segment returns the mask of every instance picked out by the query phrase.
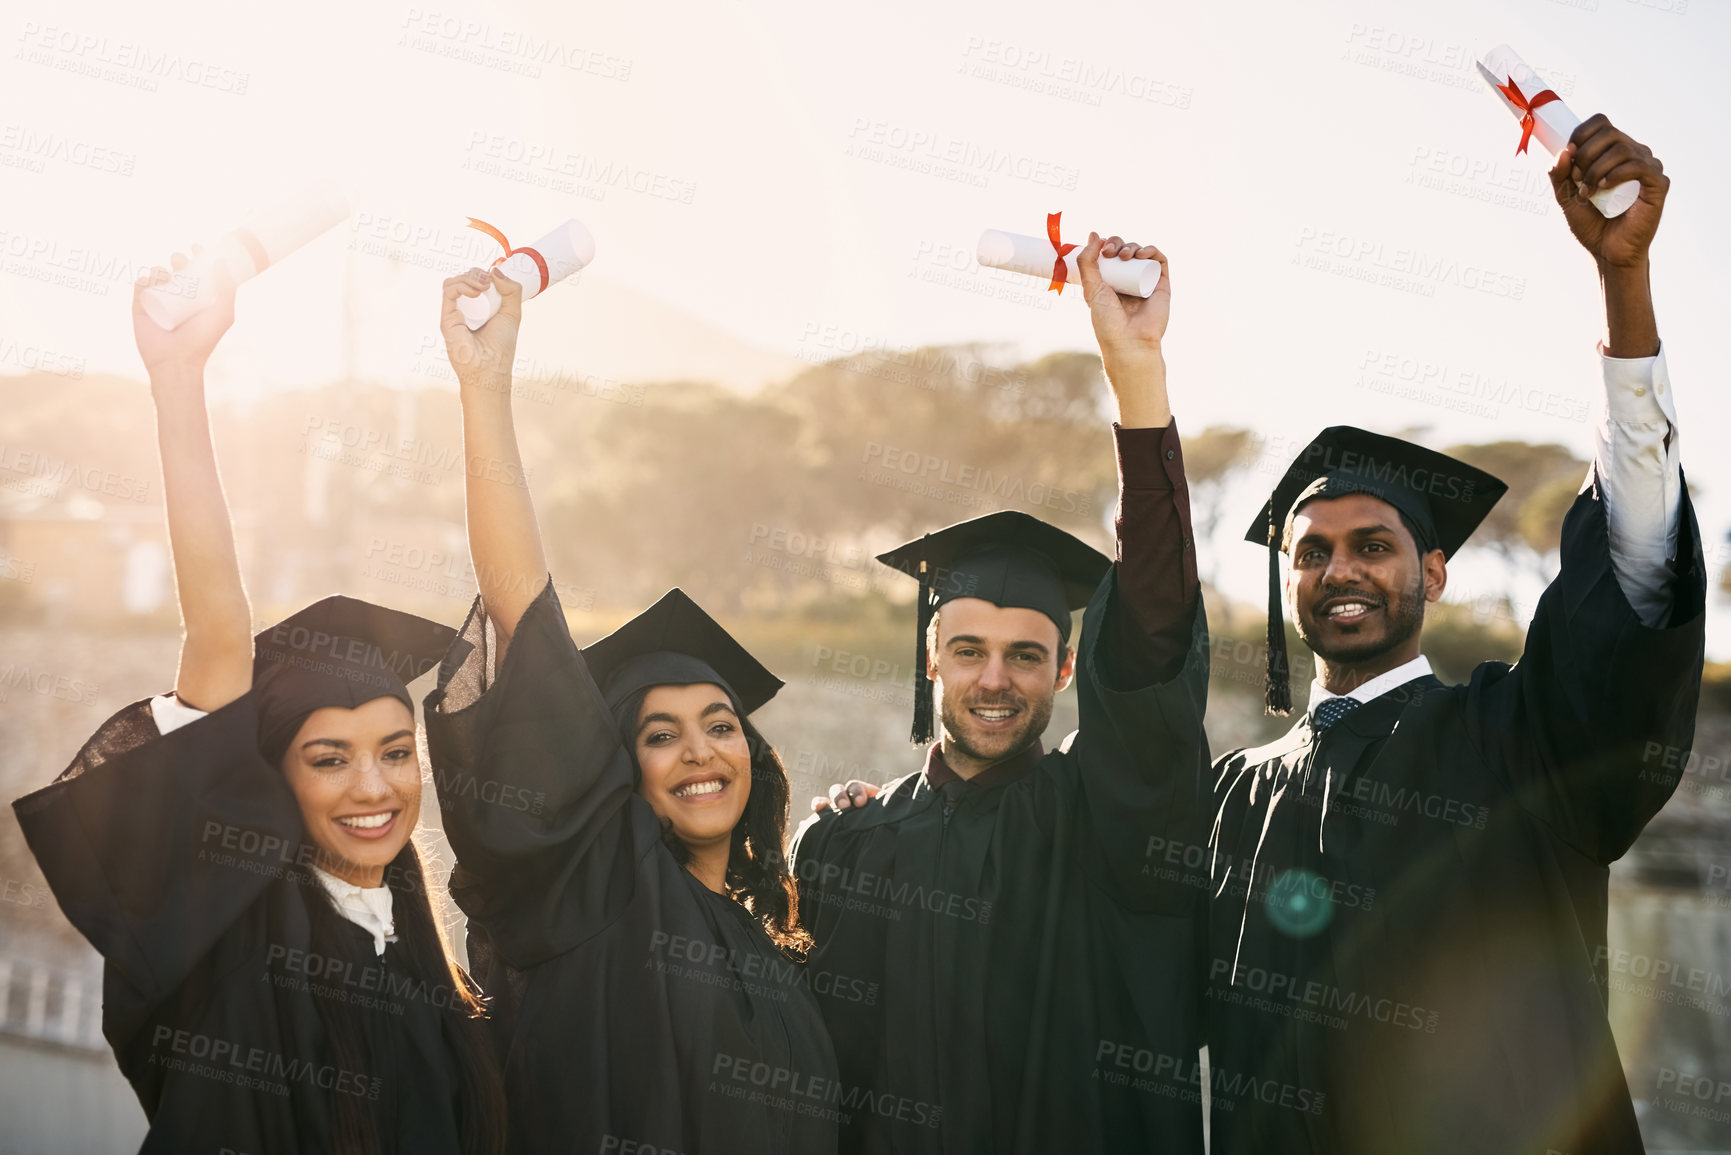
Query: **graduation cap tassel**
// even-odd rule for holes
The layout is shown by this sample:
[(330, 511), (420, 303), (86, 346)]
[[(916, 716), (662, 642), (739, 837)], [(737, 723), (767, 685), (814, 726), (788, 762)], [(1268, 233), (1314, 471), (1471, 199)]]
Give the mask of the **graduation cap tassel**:
[(1269, 507), (1267, 663), (1265, 694), (1265, 709), (1268, 714), (1282, 716), (1289, 714), (1292, 706), (1280, 581), (1279, 555), (1279, 528), (1274, 525), (1274, 510), (1272, 500)]
[(920, 566), (917, 611), (917, 634), (914, 688), (914, 720), (910, 741), (923, 747), (933, 739), (933, 687), (927, 675), (929, 627), (934, 613), (933, 594), (927, 575), (927, 562), (921, 561)]

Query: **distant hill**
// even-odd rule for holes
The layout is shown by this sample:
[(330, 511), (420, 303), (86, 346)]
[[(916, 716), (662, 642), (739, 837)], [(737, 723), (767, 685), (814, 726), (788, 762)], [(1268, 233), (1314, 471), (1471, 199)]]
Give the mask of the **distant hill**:
[[(705, 381), (741, 392), (752, 392), (767, 384), (783, 382), (808, 365), (800, 360), (756, 347), (662, 299), (597, 274), (586, 290), (582, 309), (561, 310), (559, 325), (524, 324), (519, 355), (632, 383), (675, 380)], [(550, 290), (549, 303), (562, 290)]]

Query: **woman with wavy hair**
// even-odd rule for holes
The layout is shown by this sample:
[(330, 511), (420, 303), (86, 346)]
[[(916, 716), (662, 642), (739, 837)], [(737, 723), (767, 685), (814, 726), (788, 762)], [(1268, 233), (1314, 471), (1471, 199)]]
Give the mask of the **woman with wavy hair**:
[[(855, 1105), (835, 1081), (835, 1057), (801, 964), (808, 940), (798, 923), (797, 892), (784, 858), (789, 782), (780, 760), (747, 720), (782, 684), (678, 589), (613, 634), (581, 651), (574, 643), (550, 579), (511, 419), (511, 372), (522, 298), (514, 280), (476, 270), (445, 282), (441, 325), (459, 382), (463, 418), (468, 536), (480, 594), (462, 633), (468, 651), (445, 665), (427, 704), (429, 744), (446, 832), (458, 857), (450, 892), (469, 918), (470, 956), (485, 984), (503, 999), (501, 1044), (514, 1151), (820, 1154), (836, 1151), (836, 1119)], [(497, 287), (504, 307), (477, 332), (468, 330), (457, 303)]]
[[(345, 597), (329, 597), (255, 636), (204, 406), (203, 364), (233, 318), (233, 285), (225, 284), (215, 303), (169, 332), (156, 327), (134, 298), (135, 332), (155, 401), (168, 527), (184, 633), (174, 692), (128, 706), (102, 725), (56, 782), (14, 803), (25, 836), (66, 916), (105, 957), (103, 1030), (150, 1123), (142, 1151), (167, 1155), (219, 1151), (354, 1155), (496, 1155), (504, 1149), (504, 1097), (478, 990), (444, 950), (413, 841), (423, 793), (409, 680), (429, 670), (455, 638), (449, 627)], [(159, 268), (137, 290), (169, 276)]]

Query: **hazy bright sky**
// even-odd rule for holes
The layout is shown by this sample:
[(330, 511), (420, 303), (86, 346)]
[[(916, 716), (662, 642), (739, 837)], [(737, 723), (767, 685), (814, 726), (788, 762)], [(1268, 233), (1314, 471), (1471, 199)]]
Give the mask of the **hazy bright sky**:
[[(977, 270), (970, 255), (982, 227), (1034, 233), (1060, 209), (1069, 240), (1095, 227), (1159, 243), (1171, 258), (1176, 300), (1168, 344), (1174, 409), (1187, 430), (1226, 420), (1256, 427), (1283, 458), (1325, 424), (1348, 422), (1393, 431), (1428, 425), (1432, 444), (1506, 437), (1562, 441), (1586, 455), (1601, 321), (1595, 274), (1550, 202), (1542, 150), (1516, 157), (1517, 125), (1479, 80), (1471, 61), (1482, 48), (1509, 41), (1582, 116), (1601, 110), (1655, 149), (1675, 181), (1655, 257), (1655, 287), (1690, 471), (1718, 570), (1731, 514), (1731, 465), (1711, 434), (1731, 426), (1717, 330), (1727, 312), (1731, 235), (1711, 217), (1731, 183), (1722, 113), (1731, 105), (1731, 6), (1720, 0), (1455, 0), (1449, 3), (876, 3), (847, 9), (788, 2), (343, 4), (314, 0), (287, 7), (26, 0), (5, 5), (0, 94), (0, 373), (22, 371), (28, 347), (82, 362), (85, 373), (139, 373), (127, 323), (128, 271), (194, 239), (213, 236), (285, 190), (324, 177), (346, 185), (358, 216), (242, 291), (241, 319), (212, 369), (221, 389), (326, 381), (345, 371), (411, 384), (435, 334), (437, 283), (451, 265), (486, 262), (492, 251), (460, 230), (466, 215), (488, 218), (521, 244), (569, 215), (589, 222), (600, 252), (590, 272), (531, 306), (524, 347), (583, 369), (583, 353), (537, 329), (537, 318), (611, 317), (622, 303), (653, 324), (594, 357), (621, 375), (678, 309), (754, 350), (812, 361), (868, 343), (1011, 342), (1023, 354), (1092, 346), (1084, 307), (1031, 281)], [(1260, 563), (1246, 546), (1226, 584), (1252, 597)], [(345, 291), (356, 294), (358, 325), (341, 324)]]

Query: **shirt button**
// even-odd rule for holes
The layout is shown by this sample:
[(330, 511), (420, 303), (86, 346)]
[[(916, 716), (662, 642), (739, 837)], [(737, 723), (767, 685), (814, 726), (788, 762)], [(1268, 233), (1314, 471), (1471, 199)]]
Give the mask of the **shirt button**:
[(1169, 449), (1165, 452), (1165, 456), (1167, 460), (1172, 460), (1175, 456), (1175, 451)]
[(1662, 381), (1656, 384), (1655, 389), (1656, 393), (1663, 394), (1665, 390), (1665, 385)]
[(1637, 386), (1634, 390), (1634, 395), (1637, 397), (1644, 397), (1646, 394), (1646, 390), (1645, 386)]

